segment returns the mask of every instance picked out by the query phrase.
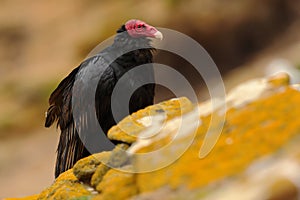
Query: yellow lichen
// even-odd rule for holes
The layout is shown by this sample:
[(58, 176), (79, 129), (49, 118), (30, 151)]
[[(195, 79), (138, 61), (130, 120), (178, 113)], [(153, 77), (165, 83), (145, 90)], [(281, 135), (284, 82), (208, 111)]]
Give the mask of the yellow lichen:
[(92, 155), (87, 157), (80, 160), (74, 165), (73, 169), (73, 173), (77, 178), (79, 180), (84, 182), (89, 183), (91, 178), (95, 171), (98, 165), (102, 162), (108, 160), (109, 156), (110, 156), (111, 152), (100, 152), (102, 153), (94, 154)]
[(66, 180), (75, 181), (78, 179), (74, 176), (73, 169), (70, 169), (66, 171), (65, 172), (60, 174), (56, 179), (55, 181), (57, 182)]
[[(118, 171), (120, 170), (110, 169), (104, 176), (102, 181), (97, 185), (96, 189), (101, 192), (100, 194), (96, 196), (93, 200), (107, 200), (126, 199), (137, 194), (137, 190), (135, 182), (135, 178), (134, 174)], [(131, 168), (131, 166), (127, 166), (127, 167)]]
[[(258, 100), (250, 104), (243, 108), (237, 109), (232, 108), (227, 113), (225, 126), (219, 139), (213, 150), (208, 156), (203, 159), (198, 159), (199, 151), (210, 120), (210, 116), (201, 119), (203, 123), (199, 128), (195, 140), (188, 150), (173, 164), (160, 170), (148, 173), (137, 174), (137, 181), (140, 191), (143, 192), (156, 189), (166, 185), (176, 188), (182, 185), (186, 185), (192, 188), (197, 188), (208, 184), (226, 177), (232, 176), (242, 171), (252, 162), (256, 159), (272, 153), (277, 150), (300, 133), (300, 121), (296, 119), (300, 116), (300, 109), (297, 108), (300, 101), (300, 92), (287, 87), (284, 92), (279, 92), (266, 98)], [(147, 153), (154, 150), (153, 145), (148, 145)]]
[[(210, 154), (203, 159), (199, 159), (199, 151), (209, 126), (219, 126), (218, 122), (211, 125), (211, 115), (200, 116), (201, 125), (196, 126), (197, 130), (194, 140), (187, 150), (173, 163), (161, 169), (146, 173), (137, 173), (137, 174), (122, 172), (115, 169), (110, 169), (111, 166), (120, 167), (129, 170), (137, 171), (145, 166), (150, 167), (166, 160), (182, 150), (189, 137), (189, 131), (178, 138), (173, 137), (180, 126), (190, 127), (193, 123), (177, 123), (181, 120), (175, 117), (188, 113), (184, 116), (192, 116), (189, 112), (195, 108), (186, 98), (177, 99), (164, 102), (137, 112), (126, 118), (110, 130), (108, 135), (111, 139), (125, 142), (127, 144), (120, 144), (111, 152), (106, 152), (103, 161), (110, 165), (103, 164), (91, 157), (79, 161), (75, 170), (84, 174), (76, 177), (88, 177), (87, 182), (97, 190), (100, 194), (91, 193), (73, 174), (74, 170), (69, 170), (58, 177), (53, 185), (42, 192), (38, 199), (64, 199), (88, 197), (99, 200), (120, 199), (125, 199), (137, 194), (156, 190), (166, 186), (172, 189), (177, 189), (183, 186), (189, 189), (198, 189), (225, 178), (236, 176), (256, 160), (276, 152), (295, 138), (300, 137), (300, 120), (297, 120), (300, 114), (299, 104), (300, 100), (300, 92), (290, 87), (286, 86), (287, 78), (283, 76), (281, 77), (267, 80), (272, 86), (266, 88), (268, 94), (258, 97), (238, 107), (231, 107), (226, 113), (225, 124), (220, 137)], [(126, 150), (130, 144), (136, 141), (137, 137), (141, 132), (145, 133), (146, 127), (151, 125), (148, 119), (149, 115), (165, 115), (165, 129), (160, 130), (161, 135), (153, 137), (130, 153), (144, 153), (156, 151), (172, 142), (171, 146), (160, 153), (146, 159), (132, 157), (130, 163), (127, 155), (121, 150)], [(274, 185), (274, 188), (280, 187), (280, 194), (288, 192), (295, 196), (295, 191), (290, 189), (290, 182), (286, 181)], [(288, 185), (288, 190), (281, 187), (282, 184)], [(137, 143), (144, 140), (139, 139)]]
[(268, 81), (270, 83), (274, 86), (278, 86), (277, 87), (281, 86), (285, 86), (289, 85), (290, 81), (290, 78), (288, 74), (284, 72), (283, 72), (276, 74), (276, 75), (269, 78)]
[(100, 164), (97, 168), (91, 179), (91, 185), (95, 188), (96, 188), (98, 184), (102, 181), (103, 177), (107, 172), (110, 168), (104, 164)]
[(146, 118), (150, 116), (160, 115), (164, 114), (166, 116), (166, 120), (179, 116), (192, 110), (194, 106), (187, 98), (183, 97), (181, 98), (175, 99), (163, 102), (152, 106), (148, 106), (148, 107), (142, 110), (136, 112), (120, 121), (117, 125), (111, 128), (108, 133), (108, 139), (120, 141), (130, 144), (136, 141), (138, 134), (145, 129), (148, 125), (141, 123), (140, 119)]
[(80, 183), (77, 179), (73, 174), (73, 170), (71, 169), (70, 169), (59, 176), (51, 186), (46, 189), (39, 195), (37, 199), (41, 200), (44, 199), (67, 199), (76, 198), (84, 196), (91, 195), (90, 191), (88, 191), (84, 185)]
[(120, 167), (124, 165), (128, 162), (128, 157), (125, 150), (128, 149), (129, 146), (126, 144), (118, 144), (109, 155), (108, 153), (106, 157), (102, 159), (102, 164), (99, 165), (96, 170), (92, 177), (91, 181), (91, 185), (95, 188), (97, 188), (97, 186), (102, 180), (104, 176), (110, 168), (111, 167)]

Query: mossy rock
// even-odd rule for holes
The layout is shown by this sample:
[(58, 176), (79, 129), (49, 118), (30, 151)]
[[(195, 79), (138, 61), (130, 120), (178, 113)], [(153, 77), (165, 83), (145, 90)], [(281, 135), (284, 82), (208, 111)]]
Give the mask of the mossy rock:
[[(225, 113), (221, 109), (212, 110), (208, 101), (197, 107), (185, 98), (173, 99), (141, 110), (127, 117), (109, 131), (109, 138), (121, 143), (111, 152), (100, 153), (81, 160), (70, 170), (60, 175), (52, 186), (48, 188), (39, 195), (38, 199), (52, 199), (56, 198), (65, 199), (133, 199), (137, 200), (158, 198), (162, 199), (212, 199), (229, 198), (236, 199), (293, 198), (298, 195), (296, 183), (300, 178), (299, 170), (300, 164), (300, 151), (298, 147), (300, 140), (300, 120), (297, 120), (300, 114), (300, 95), (299, 86), (288, 86), (288, 76), (282, 75), (270, 78), (254, 80), (240, 86), (227, 95), (227, 109)], [(199, 153), (209, 127), (217, 127), (221, 122), (211, 122), (211, 113), (221, 116), (225, 114), (224, 126), (214, 147), (208, 155), (200, 159)], [(145, 169), (154, 169), (157, 165), (165, 166), (158, 169), (141, 173), (132, 173)], [(168, 165), (164, 165), (179, 152), (183, 152)], [(137, 156), (146, 154), (156, 152), (149, 157)], [(98, 161), (97, 156), (100, 156), (103, 162)], [(183, 134), (177, 134), (182, 128)], [(36, 200), (36, 195), (31, 198)]]
[(79, 180), (75, 177), (73, 173), (73, 169), (71, 169), (61, 174), (50, 187), (46, 189), (39, 195), (37, 199), (39, 200), (46, 199), (76, 199), (92, 195), (91, 190), (90, 190), (88, 185), (85, 185), (79, 182)]
[(140, 133), (150, 126), (154, 121), (154, 117), (158, 115), (163, 116), (163, 120), (166, 121), (189, 112), (195, 107), (187, 98), (183, 97), (182, 98), (174, 99), (157, 104), (136, 112), (120, 121), (117, 125), (111, 128), (108, 133), (108, 138), (112, 140), (119, 141), (126, 143), (131, 144), (135, 142)]
[(101, 161), (105, 161), (109, 159), (111, 152), (100, 152), (102, 153), (95, 154), (87, 157), (80, 160), (74, 165), (73, 169), (73, 173), (76, 177), (79, 180), (86, 183), (89, 183), (92, 176), (95, 172), (97, 167), (101, 164)]
[[(93, 199), (98, 200), (109, 200), (122, 199), (126, 199), (135, 195), (139, 192), (138, 191), (135, 181), (135, 175), (131, 173), (128, 173), (113, 169), (110, 169), (104, 176), (102, 181), (96, 186), (96, 190), (99, 191), (100, 194)], [(132, 166), (130, 166), (126, 166), (122, 169), (126, 170)]]

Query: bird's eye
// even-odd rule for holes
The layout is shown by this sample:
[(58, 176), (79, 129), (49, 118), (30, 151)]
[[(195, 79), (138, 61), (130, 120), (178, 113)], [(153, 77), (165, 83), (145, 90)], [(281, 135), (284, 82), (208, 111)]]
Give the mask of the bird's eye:
[(139, 32), (143, 32), (144, 31), (146, 26), (143, 24), (137, 24), (135, 27), (135, 31)]
[(137, 28), (141, 29), (139, 28), (145, 28), (145, 25), (143, 24), (138, 24), (137, 27)]

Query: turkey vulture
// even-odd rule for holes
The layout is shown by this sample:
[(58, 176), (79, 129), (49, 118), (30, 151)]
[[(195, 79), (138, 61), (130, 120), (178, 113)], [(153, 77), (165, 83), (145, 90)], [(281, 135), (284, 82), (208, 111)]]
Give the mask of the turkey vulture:
[[(87, 98), (94, 98), (95, 102), (94, 106), (98, 123), (105, 134), (116, 122), (112, 116), (111, 101), (112, 93), (115, 85), (126, 72), (138, 66), (145, 64), (152, 63), (153, 53), (154, 48), (150, 44), (150, 38), (157, 38), (162, 39), (162, 34), (155, 28), (140, 20), (133, 19), (128, 21), (118, 29), (113, 44), (100, 52), (84, 61), (76, 68), (64, 79), (60, 83), (50, 96), (49, 101), (49, 107), (46, 113), (45, 127), (50, 127), (56, 120), (61, 132), (57, 152), (55, 172), (55, 178), (61, 173), (69, 169), (80, 159), (89, 155), (90, 153), (82, 140), (82, 135), (89, 136), (90, 132), (84, 131), (80, 135), (78, 130), (86, 130), (86, 126), (88, 120), (80, 120), (76, 123), (74, 116), (74, 109), (72, 106), (72, 99), (75, 95), (74, 92)], [(154, 100), (154, 84), (146, 84), (138, 88), (131, 97), (129, 103), (129, 112), (131, 113), (152, 104)], [(129, 90), (133, 87), (140, 84), (138, 82), (146, 79), (153, 83), (154, 79), (153, 67), (144, 73), (140, 74), (133, 74), (134, 76), (127, 76), (126, 85)], [(87, 88), (93, 81), (97, 81), (95, 93), (87, 96), (83, 88)], [(96, 145), (101, 145), (101, 141), (96, 141)], [(117, 57), (110, 62), (110, 57)], [(123, 101), (123, 99), (117, 99), (117, 101)], [(82, 110), (83, 114), (87, 110)], [(116, 102), (121, 105), (122, 102)], [(136, 48), (142, 46), (144, 48)]]

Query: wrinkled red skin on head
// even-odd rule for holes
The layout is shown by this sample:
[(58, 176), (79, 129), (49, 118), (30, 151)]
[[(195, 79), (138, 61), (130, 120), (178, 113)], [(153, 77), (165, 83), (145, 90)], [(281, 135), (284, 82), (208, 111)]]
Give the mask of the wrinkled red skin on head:
[(135, 38), (144, 37), (153, 37), (154, 39), (155, 35), (154, 34), (158, 31), (155, 27), (151, 26), (140, 20), (137, 20), (133, 19), (131, 20), (130, 20), (125, 23), (125, 27), (127, 31), (130, 36)]

